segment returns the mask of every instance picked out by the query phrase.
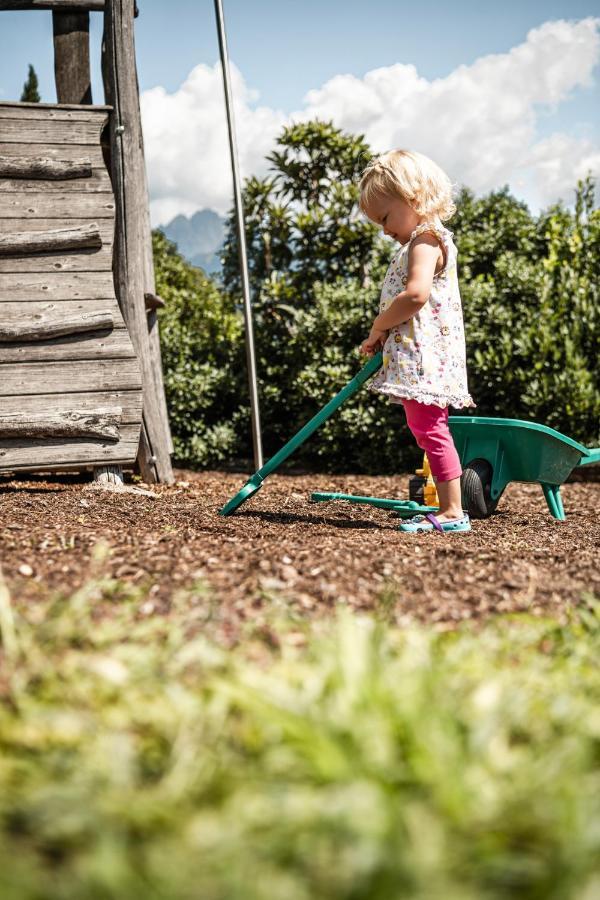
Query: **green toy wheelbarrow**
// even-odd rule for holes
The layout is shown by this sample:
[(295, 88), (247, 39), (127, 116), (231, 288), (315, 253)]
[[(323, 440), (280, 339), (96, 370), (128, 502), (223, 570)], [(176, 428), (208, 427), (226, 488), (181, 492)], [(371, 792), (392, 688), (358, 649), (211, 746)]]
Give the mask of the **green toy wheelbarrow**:
[(461, 481), (463, 506), (472, 518), (486, 518), (493, 513), (507, 485), (512, 481), (536, 483), (541, 485), (550, 512), (557, 520), (565, 520), (565, 513), (559, 489), (575, 468), (600, 462), (600, 448), (590, 449), (549, 427), (530, 421), (510, 419), (466, 416), (450, 416), (448, 422), (463, 470)]
[[(559, 488), (575, 468), (600, 462), (600, 448), (590, 449), (551, 428), (534, 422), (511, 419), (465, 416), (450, 416), (448, 422), (463, 470), (461, 481), (462, 506), (472, 518), (487, 518), (494, 512), (507, 485), (513, 481), (540, 484), (550, 512), (554, 518), (562, 521), (566, 518)], [(334, 493), (312, 493), (312, 499), (318, 501), (345, 500), (352, 503), (367, 503), (374, 506), (388, 508), (405, 518), (406, 505), (398, 511), (395, 505), (398, 501)], [(435, 513), (436, 507), (429, 507)]]

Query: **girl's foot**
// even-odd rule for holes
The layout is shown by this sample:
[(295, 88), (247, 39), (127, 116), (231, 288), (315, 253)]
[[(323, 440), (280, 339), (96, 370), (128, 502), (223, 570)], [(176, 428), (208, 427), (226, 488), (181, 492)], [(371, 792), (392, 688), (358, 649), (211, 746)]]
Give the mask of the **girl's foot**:
[(466, 513), (459, 518), (441, 520), (438, 516), (428, 513), (425, 515), (417, 515), (398, 526), (400, 531), (413, 533), (416, 532), (437, 530), (443, 533), (459, 531), (463, 532), (472, 530), (469, 517)]
[(443, 522), (455, 521), (464, 518), (465, 512), (461, 509), (459, 510), (449, 510), (442, 512), (435, 513), (435, 517), (440, 523)]

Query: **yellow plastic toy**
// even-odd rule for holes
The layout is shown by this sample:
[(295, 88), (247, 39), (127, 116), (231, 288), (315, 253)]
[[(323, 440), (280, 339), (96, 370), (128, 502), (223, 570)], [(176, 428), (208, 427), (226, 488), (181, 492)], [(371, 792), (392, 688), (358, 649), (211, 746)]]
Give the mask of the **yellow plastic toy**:
[(423, 487), (423, 503), (430, 506), (439, 506), (439, 500), (434, 480), (433, 479), (427, 455), (424, 453), (422, 468), (415, 471), (416, 475), (426, 478), (426, 481)]

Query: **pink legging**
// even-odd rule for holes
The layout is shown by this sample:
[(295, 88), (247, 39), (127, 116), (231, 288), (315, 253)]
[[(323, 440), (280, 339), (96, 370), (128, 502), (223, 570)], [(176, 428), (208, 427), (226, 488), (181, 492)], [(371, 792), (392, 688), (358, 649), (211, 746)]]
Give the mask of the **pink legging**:
[(448, 481), (461, 476), (462, 470), (459, 457), (448, 426), (448, 407), (443, 409), (435, 405), (424, 404), (412, 399), (402, 398), (401, 402), (404, 408), (409, 429), (415, 438), (418, 445), (427, 455), (432, 473), (438, 481)]

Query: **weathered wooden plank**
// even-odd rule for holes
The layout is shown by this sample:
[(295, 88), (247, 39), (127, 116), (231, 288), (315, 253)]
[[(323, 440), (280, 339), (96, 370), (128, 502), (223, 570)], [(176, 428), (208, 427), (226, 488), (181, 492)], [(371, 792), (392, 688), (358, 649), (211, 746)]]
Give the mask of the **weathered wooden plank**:
[[(33, 258), (25, 257), (0, 258), (0, 272), (35, 272), (74, 271), (107, 271), (112, 269), (112, 248), (114, 237), (114, 221), (110, 219), (99, 219), (97, 223), (102, 241), (102, 249), (92, 251), (80, 250), (75, 254), (67, 256), (51, 253), (37, 255)], [(70, 228), (82, 226), (81, 220), (70, 217), (51, 219), (35, 219), (35, 229), (42, 231), (60, 228)], [(0, 219), (0, 233), (31, 230), (33, 224), (29, 218), (15, 219)]]
[(84, 411), (56, 412), (49, 411), (36, 414), (6, 414), (0, 411), (0, 439), (34, 439), (39, 438), (51, 440), (58, 438), (83, 438), (119, 441), (119, 425), (122, 409), (116, 408), (97, 409), (93, 412)]
[[(101, 219), (97, 222), (102, 242), (102, 248), (98, 250), (89, 250), (83, 249), (67, 256), (61, 253), (40, 254), (33, 257), (0, 257), (0, 272), (32, 272), (77, 271), (104, 271), (112, 268), (112, 248), (114, 237), (114, 221), (107, 219)], [(63, 219), (35, 219), (35, 230), (44, 231), (59, 228), (72, 228), (81, 226), (81, 220), (67, 218)], [(28, 219), (0, 219), (0, 235), (8, 232), (32, 230), (32, 222)]]
[(140, 370), (136, 359), (99, 359), (91, 366), (88, 360), (59, 362), (1, 364), (0, 369), (0, 397), (44, 393), (60, 393), (66, 389), (73, 391), (84, 391), (129, 390), (141, 388)]
[(80, 10), (97, 11), (102, 12), (105, 8), (105, 0), (0, 0), (0, 11), (27, 10)]
[(0, 102), (0, 120), (9, 119), (19, 120), (30, 119), (36, 121), (44, 120), (68, 122), (76, 121), (85, 122), (98, 122), (102, 128), (108, 119), (107, 108), (87, 105), (83, 106), (71, 105), (57, 105), (44, 107), (43, 104), (33, 106), (25, 103), (10, 103)]
[(99, 408), (117, 406), (122, 409), (121, 423), (126, 424), (140, 424), (142, 413), (142, 396), (140, 390), (106, 392), (98, 391), (83, 393), (41, 394), (30, 396), (2, 397), (1, 408), (3, 413), (10, 414), (22, 413), (27, 414), (40, 414), (51, 408), (54, 412), (66, 411), (94, 411)]
[(0, 124), (0, 139), (6, 143), (57, 144), (82, 146), (99, 144), (102, 121), (64, 121), (47, 118), (41, 119), (16, 119), (8, 118), (2, 120)]
[(123, 425), (120, 430), (122, 439), (117, 442), (97, 440), (56, 438), (51, 441), (43, 439), (0, 439), (0, 471), (10, 471), (16, 469), (30, 469), (37, 470), (42, 467), (57, 467), (66, 464), (71, 467), (91, 465), (101, 465), (108, 462), (127, 464), (135, 461), (139, 440), (140, 425)]
[(43, 341), (5, 344), (0, 344), (0, 363), (31, 362), (45, 362), (85, 360), (93, 367), (98, 359), (130, 359), (135, 357), (133, 346), (125, 328), (117, 328), (107, 332), (70, 335)]
[(20, 302), (4, 302), (0, 308), (0, 323), (12, 320), (19, 317), (39, 315), (45, 317), (54, 315), (60, 318), (79, 315), (90, 315), (96, 313), (110, 313), (115, 328), (125, 328), (125, 324), (115, 297), (110, 298), (76, 300), (68, 301), (41, 301), (28, 303), (26, 307)]
[[(82, 224), (81, 220), (70, 217), (60, 218), (36, 219), (33, 227), (30, 218), (26, 217), (21, 219), (6, 219), (0, 218), (0, 233), (19, 231), (29, 231), (33, 229), (39, 231), (43, 231), (60, 228), (71, 228), (80, 227)], [(103, 242), (111, 242), (114, 231), (114, 223), (106, 219), (102, 219), (97, 222)]]
[(43, 313), (37, 312), (33, 313), (28, 309), (12, 315), (6, 315), (6, 308), (3, 306), (0, 322), (0, 343), (8, 343), (47, 340), (55, 338), (101, 330), (113, 330), (114, 322), (112, 314), (106, 311), (82, 312), (74, 314), (58, 315), (56, 310), (47, 310)]
[(105, 242), (100, 250), (82, 250), (74, 254), (66, 256), (59, 253), (36, 254), (30, 257), (0, 257), (0, 273), (38, 273), (58, 271), (98, 272), (105, 271), (112, 271), (112, 241)]
[(24, 302), (46, 300), (68, 300), (110, 298), (114, 296), (114, 286), (111, 272), (52, 272), (48, 273), (0, 273), (0, 303), (6, 301), (20, 301)]
[(89, 38), (89, 8), (78, 10), (58, 8), (52, 11), (53, 29), (55, 81), (58, 101), (61, 103), (92, 104)]
[(115, 238), (115, 278), (119, 302), (141, 366), (144, 395), (144, 412), (138, 461), (144, 480), (173, 481), (170, 453), (170, 437), (164, 394), (161, 390), (159, 374), (160, 361), (155, 351), (159, 335), (149, 333), (149, 324), (155, 323), (156, 313), (146, 314), (144, 293), (155, 293), (154, 285), (149, 282), (148, 259), (148, 197), (144, 158), (133, 28), (134, 0), (112, 0), (106, 6), (102, 66), (106, 98), (115, 109), (110, 119), (111, 177), (115, 192), (117, 211)]
[(59, 192), (47, 193), (31, 193), (26, 194), (14, 193), (5, 193), (0, 195), (0, 216), (5, 219), (12, 218), (27, 218), (31, 219), (46, 218), (60, 218), (91, 219), (113, 218), (115, 214), (115, 202), (112, 192), (93, 193), (79, 192), (64, 193)]
[[(89, 177), (78, 179), (58, 179), (45, 181), (43, 185), (44, 193), (106, 193), (111, 191), (110, 179), (107, 170), (93, 169)], [(5, 178), (0, 175), (0, 194), (17, 192), (22, 193), (39, 193), (41, 188), (40, 180), (21, 178)], [(0, 198), (0, 210), (3, 202)]]
[[(91, 161), (87, 158), (82, 158), (74, 160), (57, 160), (41, 155), (37, 158), (31, 157), (0, 157), (0, 178), (26, 179), (63, 180), (89, 178), (92, 173)], [(38, 184), (36, 189), (39, 191), (47, 186)]]
[(42, 111), (42, 112), (67, 110), (80, 111), (85, 114), (94, 114), (101, 112), (108, 114), (112, 111), (112, 107), (104, 104), (84, 105), (49, 103), (32, 103), (20, 101), (0, 100), (0, 108), (4, 109), (7, 108), (24, 109), (28, 108), (34, 111)]
[(83, 154), (90, 160), (93, 169), (105, 169), (105, 164), (100, 144), (87, 146), (84, 152), (79, 145), (69, 145), (61, 143), (43, 146), (43, 152), (38, 144), (18, 143), (10, 143), (4, 142), (2, 134), (2, 127), (0, 124), (0, 157), (28, 157), (39, 158), (42, 151), (44, 158), (62, 160), (76, 160), (81, 159)]
[(20, 231), (0, 233), (0, 256), (15, 255), (29, 255), (41, 252), (63, 251), (76, 251), (82, 249), (101, 249), (102, 241), (97, 223), (93, 222), (67, 229), (55, 229), (36, 231)]
[(68, 462), (62, 463), (56, 463), (45, 465), (35, 465), (4, 467), (0, 467), (0, 473), (11, 476), (18, 477), (25, 473), (42, 474), (49, 472), (56, 474), (62, 474), (79, 472), (92, 473), (108, 471), (111, 467), (120, 472), (131, 471), (135, 471), (135, 461), (110, 460), (110, 461), (97, 464), (78, 463), (74, 464)]

